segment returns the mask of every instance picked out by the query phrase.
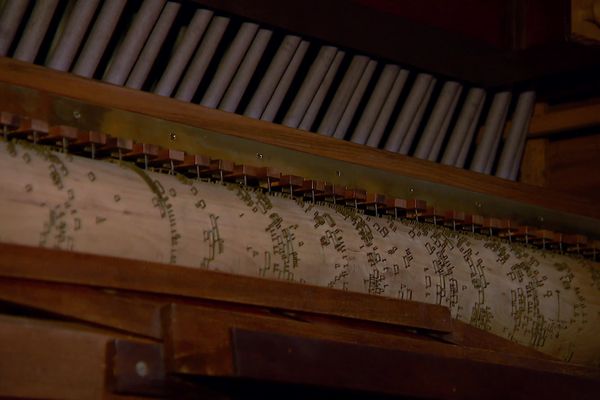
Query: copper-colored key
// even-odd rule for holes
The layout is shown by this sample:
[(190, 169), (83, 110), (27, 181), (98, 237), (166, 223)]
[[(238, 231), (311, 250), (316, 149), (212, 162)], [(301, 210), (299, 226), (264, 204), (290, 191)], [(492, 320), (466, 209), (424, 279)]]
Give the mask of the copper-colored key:
[(484, 219), (481, 215), (473, 214), (466, 214), (462, 228), (464, 231), (479, 232), (480, 229), (483, 225)]
[(570, 253), (580, 253), (584, 252), (587, 248), (588, 244), (588, 239), (586, 236), (578, 234), (566, 234), (562, 236), (562, 242), (565, 250)]
[(460, 229), (464, 223), (465, 219), (465, 214), (464, 212), (452, 210), (453, 211), (447, 211), (444, 215), (444, 222), (446, 226), (454, 230)]
[(122, 155), (123, 159), (132, 161), (136, 163), (141, 164), (147, 169), (151, 161), (155, 159), (158, 155), (159, 150), (159, 146), (150, 144), (140, 143), (133, 143), (132, 150)]
[(98, 153), (102, 155), (107, 154), (112, 157), (121, 160), (123, 155), (132, 151), (133, 149), (133, 140), (113, 137), (106, 135), (106, 140), (105, 144), (98, 149)]
[(75, 142), (78, 138), (78, 134), (79, 130), (75, 127), (62, 125), (56, 125), (49, 128), (48, 134), (44, 136), (39, 139), (39, 143), (45, 144), (49, 144), (58, 146), (62, 146), (63, 150), (66, 151), (70, 143)]
[(16, 115), (8, 112), (2, 111), (0, 114), (0, 133), (7, 134), (12, 131), (17, 129), (20, 124), (20, 118)]
[(336, 204), (339, 202), (341, 202), (344, 197), (345, 191), (345, 187), (342, 185), (330, 184), (326, 184), (325, 187), (324, 196), (323, 196), (326, 201)]
[(503, 227), (501, 219), (493, 217), (484, 217), (481, 228), (481, 234), (492, 236), (493, 235), (497, 235), (502, 228)]
[(251, 184), (255, 184), (259, 182), (259, 170), (260, 168), (248, 165), (242, 164), (235, 164), (234, 167), (234, 171), (226, 176), (225, 175), (225, 180), (242, 184), (246, 185)]
[(296, 192), (303, 194), (307, 198), (311, 199), (313, 202), (317, 199), (322, 198), (325, 192), (325, 188), (326, 184), (324, 181), (312, 180), (304, 180), (302, 186)]
[(209, 167), (201, 172), (201, 176), (204, 176), (219, 180), (220, 182), (224, 182), (224, 177), (234, 172), (234, 165), (233, 161), (218, 159), (211, 159)]
[(587, 245), (583, 252), (584, 256), (596, 261), (600, 260), (600, 240), (588, 240)]
[(535, 231), (535, 237), (532, 241), (532, 243), (540, 247), (544, 248), (552, 248), (558, 245), (560, 239), (556, 233), (552, 231), (545, 229), (539, 229)]
[(304, 182), (304, 178), (299, 176), (293, 175), (281, 175), (281, 177), (277, 187), (283, 192), (288, 193), (294, 195), (295, 191), (302, 188)]
[(366, 190), (353, 188), (347, 188), (344, 192), (344, 201), (346, 205), (355, 207), (362, 206), (366, 200)]
[(527, 244), (532, 243), (532, 241), (536, 239), (536, 232), (538, 229), (530, 227), (531, 226), (520, 226), (514, 234), (514, 238), (519, 241), (523, 242)]
[(210, 157), (202, 155), (198, 155), (184, 154), (184, 160), (179, 164), (175, 166), (175, 170), (183, 174), (190, 176), (195, 176), (198, 180), (201, 176), (202, 172), (210, 167)]
[(159, 148), (156, 156), (150, 161), (150, 165), (160, 168), (169, 170), (172, 174), (175, 170), (175, 166), (176, 166), (184, 162), (185, 153), (182, 151), (170, 149), (163, 148)]
[(498, 232), (498, 236), (502, 238), (508, 238), (509, 241), (511, 241), (513, 237), (518, 230), (519, 229), (519, 225), (514, 221), (509, 219), (503, 219), (499, 221), (502, 223)]
[(265, 189), (270, 193), (273, 187), (278, 186), (281, 178), (281, 171), (275, 168), (269, 167), (262, 167), (257, 170), (257, 176), (259, 180), (259, 185)]
[(392, 215), (396, 218), (403, 217), (406, 215), (407, 207), (407, 202), (405, 199), (395, 198), (386, 198), (386, 213)]
[(13, 137), (30, 140), (36, 143), (41, 138), (48, 135), (49, 130), (49, 126), (47, 122), (39, 119), (24, 118), (20, 120), (19, 127), (15, 130), (8, 133), (8, 137)]
[(386, 213), (386, 198), (384, 195), (377, 193), (367, 193), (366, 198), (364, 205), (365, 209), (374, 212), (376, 216)]
[(97, 151), (107, 144), (107, 135), (101, 132), (86, 130), (88, 131), (82, 131), (78, 130), (76, 140), (70, 142), (69, 147), (69, 151), (74, 152), (84, 152), (90, 154), (91, 158), (95, 158)]
[(418, 221), (423, 215), (427, 208), (427, 204), (426, 201), (418, 199), (408, 199), (406, 202), (406, 217), (411, 219), (415, 219)]
[(444, 223), (445, 213), (444, 213), (440, 210), (432, 206), (430, 206), (426, 208), (426, 209), (423, 213), (423, 219), (428, 222), (435, 224), (435, 225)]

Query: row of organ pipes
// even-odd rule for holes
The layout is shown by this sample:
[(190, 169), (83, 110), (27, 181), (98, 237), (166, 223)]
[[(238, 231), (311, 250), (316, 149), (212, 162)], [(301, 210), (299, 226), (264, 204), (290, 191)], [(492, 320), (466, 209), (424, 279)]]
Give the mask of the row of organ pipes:
[[(425, 72), (414, 72), (400, 66), (343, 50), (331, 45), (314, 43), (294, 34), (276, 32), (252, 22), (237, 21), (191, 4), (161, 0), (144, 0), (140, 2), (124, 0), (5, 0), (0, 15), (0, 56), (6, 56), (117, 85), (150, 91), (159, 95), (239, 114), (357, 143), (512, 180), (517, 178), (535, 98), (533, 90), (514, 94), (509, 91), (491, 92), (450, 80), (443, 80)], [(124, 8), (140, 7), (126, 28), (118, 30)], [(169, 49), (169, 58), (162, 70), (152, 74), (159, 56), (165, 47)], [(512, 114), (508, 135), (503, 134), (510, 110)], [(42, 51), (44, 42), (50, 43), (46, 52)], [(210, 77), (210, 65), (217, 66)], [(266, 51), (269, 45), (274, 46), (274, 52)], [(108, 61), (103, 68), (101, 60), (106, 57)], [(175, 37), (175, 43), (167, 43), (170, 37)], [(319, 50), (308, 51), (315, 45)]]

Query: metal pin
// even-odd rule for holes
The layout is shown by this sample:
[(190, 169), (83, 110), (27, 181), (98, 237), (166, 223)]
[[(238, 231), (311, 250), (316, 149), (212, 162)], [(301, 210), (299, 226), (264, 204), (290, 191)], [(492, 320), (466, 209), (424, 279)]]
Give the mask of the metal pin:
[(489, 231), (489, 235), (490, 237), (493, 236), (492, 228), (490, 226)]
[(144, 154), (144, 169), (147, 170), (148, 168), (148, 155), (146, 154)]
[(398, 211), (397, 207), (394, 207), (394, 215), (395, 219), (398, 219)]
[(417, 223), (419, 222), (418, 215), (418, 211), (415, 207), (415, 219)]
[(453, 231), (456, 231), (456, 222), (453, 218), (452, 224), (453, 222)]
[(290, 179), (290, 197), (293, 197), (293, 187)]
[(244, 186), (247, 186), (247, 175), (243, 175), (243, 182)]
[(67, 154), (67, 141), (66, 137), (63, 137), (62, 140), (63, 153)]
[(314, 187), (311, 191), (312, 202), (314, 205), (315, 201), (315, 192)]
[(197, 179), (199, 182), (200, 178), (200, 170), (199, 165), (196, 165), (196, 169)]
[(220, 183), (223, 184), (224, 182), (223, 170), (221, 169), (219, 170), (220, 174)]
[(377, 204), (375, 201), (374, 208), (375, 212), (375, 216), (378, 217), (378, 209)]
[(358, 208), (357, 205), (357, 201), (356, 196), (354, 199), (355, 210), (356, 212)]
[(122, 150), (120, 147), (118, 150), (118, 160), (120, 164), (122, 161)]
[(433, 221), (434, 225), (437, 225), (436, 216), (434, 212), (433, 217)]
[(95, 147), (95, 143), (92, 143), (91, 146), (91, 158), (94, 159), (95, 159), (95, 153), (96, 149)]
[(271, 193), (271, 181), (269, 176), (267, 176), (267, 185), (268, 193)]
[(175, 175), (174, 164), (173, 160), (171, 158), (170, 163), (170, 173), (171, 175)]

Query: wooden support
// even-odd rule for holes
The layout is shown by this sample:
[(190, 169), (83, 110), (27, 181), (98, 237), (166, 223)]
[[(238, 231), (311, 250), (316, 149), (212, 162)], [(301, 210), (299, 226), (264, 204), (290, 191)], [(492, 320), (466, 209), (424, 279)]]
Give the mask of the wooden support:
[[(247, 378), (299, 384), (321, 385), (329, 387), (438, 398), (475, 398), (485, 395), (520, 398), (546, 392), (544, 377), (556, 377), (556, 388), (569, 391), (561, 386), (581, 382), (577, 389), (585, 397), (597, 390), (600, 382), (597, 371), (527, 356), (517, 356), (510, 353), (449, 345), (435, 341), (403, 335), (377, 333), (276, 317), (235, 313), (216, 313), (210, 309), (177, 305), (166, 309), (163, 318), (166, 335), (165, 349), (169, 371), (181, 374)], [(498, 384), (499, 376), (519, 380), (519, 385)], [(492, 384), (500, 391), (486, 392)]]
[(57, 282), (145, 292), (258, 306), (365, 320), (442, 332), (451, 332), (450, 311), (445, 307), (434, 305), (329, 289), (306, 285), (239, 276), (217, 272), (139, 261), (12, 245), (0, 244), (0, 277), (23, 278), (51, 282)]
[(106, 390), (106, 375), (107, 345), (120, 335), (75, 324), (52, 321), (44, 321), (0, 315), (0, 397), (19, 398), (41, 398), (84, 399), (119, 398)]

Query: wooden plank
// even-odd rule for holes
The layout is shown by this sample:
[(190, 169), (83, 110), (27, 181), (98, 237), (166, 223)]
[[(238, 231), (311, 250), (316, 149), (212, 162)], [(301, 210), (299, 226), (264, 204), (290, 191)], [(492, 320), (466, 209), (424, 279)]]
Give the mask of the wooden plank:
[(230, 355), (231, 347), (229, 332), (230, 328), (238, 328), (258, 330), (340, 341), (348, 343), (359, 343), (394, 347), (401, 346), (423, 351), (432, 349), (442, 352), (449, 346), (428, 338), (391, 329), (386, 333), (373, 331), (366, 329), (346, 326), (333, 322), (314, 322), (266, 313), (229, 311), (225, 313), (213, 308), (172, 304), (164, 310), (163, 321), (165, 336), (165, 347), (170, 370), (178, 373), (215, 376), (230, 376), (234, 374), (232, 360)]
[[(434, 340), (426, 337), (391, 331), (386, 333), (320, 322), (310, 322), (266, 315), (237, 312), (222, 313), (206, 307), (194, 307), (182, 305), (172, 305), (164, 310), (163, 321), (165, 332), (165, 348), (170, 371), (186, 374), (217, 376), (237, 376), (232, 356), (235, 346), (229, 334), (230, 329), (238, 329), (289, 335), (398, 350), (417, 353), (435, 357), (459, 360), (465, 359), (483, 363), (585, 377), (592, 379), (600, 379), (600, 370), (554, 361), (548, 358), (532, 357), (533, 352), (516, 353), (505, 344), (496, 350), (453, 345)], [(478, 341), (482, 341), (483, 336), (479, 336)]]
[(162, 337), (160, 322), (160, 309), (166, 302), (158, 300), (154, 301), (144, 298), (123, 295), (105, 290), (73, 285), (39, 282), (27, 280), (0, 278), (0, 300), (84, 321), (131, 333), (158, 339)]
[(165, 369), (164, 358), (164, 352), (161, 344), (133, 342), (128, 340), (117, 339), (109, 343), (108, 354), (108, 364), (109, 386), (113, 392), (128, 395), (158, 396), (163, 397), (170, 395), (168, 379)]
[(281, 335), (277, 334), (234, 329), (232, 333), (236, 375), (245, 378), (379, 392), (400, 395), (447, 399), (501, 399), (562, 398), (595, 399), (600, 389), (600, 381), (565, 375), (556, 372), (532, 370), (518, 366), (506, 366), (469, 359), (453, 359), (400, 350)]
[(600, 218), (600, 211), (594, 204), (583, 199), (486, 175), (442, 165), (319, 135), (315, 135), (283, 126), (182, 102), (177, 100), (81, 78), (60, 72), (6, 58), (0, 58), (0, 81), (49, 92), (104, 107), (120, 109), (205, 129), (211, 131), (337, 160), (413, 178), (445, 185), (560, 211), (593, 217)]
[(445, 307), (417, 302), (407, 301), (286, 282), (232, 275), (224, 273), (147, 262), (14, 245), (0, 244), (0, 276), (30, 279), (172, 295), (289, 310), (351, 318), (444, 332), (452, 330), (449, 310)]
[(547, 186), (556, 190), (560, 190), (571, 194), (589, 198), (597, 203), (600, 199), (600, 157), (600, 130), (596, 134), (551, 141), (548, 147)]
[(529, 139), (526, 143), (525, 150), (521, 164), (519, 178), (520, 182), (541, 187), (545, 187), (547, 183), (548, 151), (549, 144), (548, 139), (541, 138), (539, 139)]
[(112, 338), (109, 334), (85, 328), (76, 324), (41, 321), (23, 318), (0, 316), (0, 397), (52, 398), (71, 399), (99, 399), (105, 397), (105, 378), (106, 350), (107, 344)]
[(557, 361), (557, 359), (534, 349), (521, 345), (509, 340), (477, 328), (458, 320), (453, 320), (453, 333), (441, 337), (451, 343), (462, 346), (491, 350), (508, 354), (513, 355), (544, 359)]
[(600, 99), (595, 99), (584, 103), (551, 107), (547, 108), (544, 112), (538, 115), (534, 115), (531, 120), (528, 133), (529, 137), (539, 137), (567, 131), (573, 131), (600, 125)]

